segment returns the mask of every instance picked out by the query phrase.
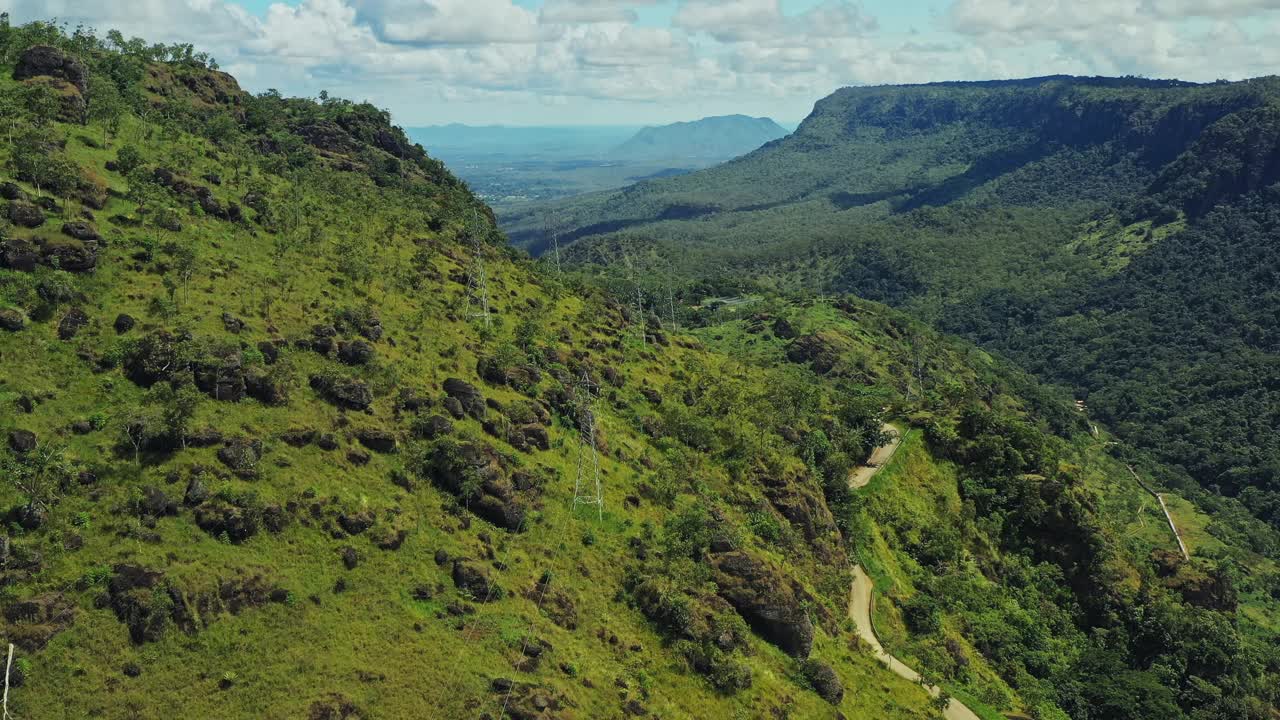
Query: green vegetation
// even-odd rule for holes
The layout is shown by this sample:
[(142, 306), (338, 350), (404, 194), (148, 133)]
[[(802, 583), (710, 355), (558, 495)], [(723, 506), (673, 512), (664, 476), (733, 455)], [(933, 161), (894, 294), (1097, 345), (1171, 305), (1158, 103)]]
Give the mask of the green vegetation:
[[(1197, 553), (1190, 563), (1167, 555), (1169, 537), (1150, 534), (1122, 458), (1150, 473), (1141, 451), (1094, 436), (1068, 399), (979, 350), (883, 306), (846, 297), (827, 303), (744, 296), (713, 280), (662, 297), (657, 283), (635, 304), (623, 270), (599, 282), (533, 262), (504, 246), (487, 207), (374, 106), (247, 93), (195, 51), (37, 24), (0, 31), (0, 93), (24, 113), (0, 148), (7, 222), (0, 237), (0, 390), (3, 634), (20, 648), (10, 703), (18, 717), (620, 717), (938, 717), (939, 705), (860, 648), (847, 616), (852, 562), (864, 562), (880, 586), (887, 641), (985, 715), (1016, 711), (1042, 718), (1269, 718), (1280, 682), (1274, 533), (1228, 504), (1204, 516), (1205, 497), (1178, 505)], [(866, 488), (849, 490), (848, 473), (880, 443), (886, 417), (908, 432), (902, 455)], [(574, 487), (590, 429), (599, 452), (603, 507), (574, 507)], [(468, 294), (484, 291), (490, 316), (475, 318)], [(483, 290), (470, 268), (484, 261)]]
[[(1030, 80), (845, 89), (823, 100), (795, 134), (739, 160), (702, 172), (568, 201), (553, 208), (560, 244), (577, 243), (565, 256), (598, 272), (616, 274), (620, 257), (667, 276), (687, 300), (776, 289), (794, 292), (847, 292), (900, 307), (946, 331), (965, 336), (1085, 399), (1093, 416), (1161, 463), (1160, 482), (1187, 494), (1199, 486), (1243, 504), (1254, 514), (1280, 528), (1279, 364), (1276, 242), (1280, 85), (1276, 77), (1203, 85), (1150, 80), (1054, 77)], [(529, 218), (547, 214), (539, 207), (511, 221), (512, 238), (539, 253), (546, 239)]]

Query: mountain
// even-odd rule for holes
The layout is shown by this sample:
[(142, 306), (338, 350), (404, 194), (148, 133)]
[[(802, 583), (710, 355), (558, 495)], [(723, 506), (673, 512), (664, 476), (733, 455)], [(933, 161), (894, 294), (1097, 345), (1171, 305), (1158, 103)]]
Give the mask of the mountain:
[[(1280, 253), (1274, 241), (1280, 171), (1280, 78), (1203, 85), (1146, 79), (1049, 77), (1013, 81), (846, 88), (821, 101), (795, 134), (736, 160), (708, 170), (528, 211), (562, 219), (557, 234), (561, 247), (578, 242), (569, 259), (632, 257), (663, 272), (742, 286), (848, 292), (891, 304), (1011, 357), (1049, 381), (1069, 387), (1122, 436), (1158, 456), (1184, 478), (1237, 498), (1280, 528), (1280, 439), (1268, 430), (1280, 423), (1280, 307), (1272, 290)], [(539, 253), (547, 239), (523, 217), (514, 214), (507, 224), (514, 240)]]
[[(1280, 590), (1276, 534), (1225, 499), (1183, 484), (1156, 459), (1092, 425), (1067, 394), (894, 308), (848, 296), (729, 295), (730, 283), (676, 289), (655, 273), (643, 285), (560, 270), (508, 248), (488, 206), (373, 105), (247, 93), (191, 46), (122, 41), (40, 23), (0, 29), (4, 222), (0, 229), (0, 634), (15, 647), (7, 705), (15, 717), (371, 718), (826, 717), (1249, 718), (1275, 716)], [(891, 670), (873, 649), (878, 642), (900, 662)], [(905, 666), (941, 689), (935, 699)]]
[(643, 128), (628, 140), (612, 150), (611, 157), (632, 160), (724, 160), (748, 153), (772, 141), (786, 136), (789, 132), (769, 118), (754, 118), (742, 115), (730, 115), (705, 118), (689, 122), (679, 122), (662, 126)]
[(407, 135), (437, 155), (473, 158), (489, 155), (514, 155), (523, 158), (547, 157), (562, 160), (603, 156), (638, 129), (630, 126), (476, 126), (453, 123), (445, 125), (406, 128)]

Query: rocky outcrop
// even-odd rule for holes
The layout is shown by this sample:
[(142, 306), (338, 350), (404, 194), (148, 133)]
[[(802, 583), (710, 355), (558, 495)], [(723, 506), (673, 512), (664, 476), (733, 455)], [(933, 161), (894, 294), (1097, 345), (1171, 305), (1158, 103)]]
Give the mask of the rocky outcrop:
[(7, 210), (7, 218), (16, 226), (27, 228), (35, 228), (44, 224), (46, 220), (44, 212), (34, 204), (21, 200), (14, 200), (9, 203)]
[(81, 329), (89, 324), (89, 317), (81, 308), (73, 307), (67, 311), (59, 323), (58, 330), (58, 335), (61, 340), (66, 341), (74, 339)]
[(507, 473), (499, 456), (492, 448), (474, 443), (459, 443), (447, 438), (437, 443), (426, 471), (437, 486), (451, 493), (475, 514), (503, 528), (514, 531), (522, 529), (525, 516), (528, 510), (527, 501), (521, 498), (521, 490)]
[(780, 570), (744, 551), (732, 551), (711, 556), (711, 561), (718, 592), (757, 633), (793, 657), (807, 658), (811, 650), (814, 637), (814, 628), (805, 607), (807, 593)]
[(45, 45), (38, 45), (29, 48), (21, 53), (15, 66), (13, 79), (20, 81), (40, 77), (55, 78), (72, 84), (82, 96), (87, 93), (88, 71), (83, 63), (54, 47)]
[(448, 378), (443, 385), (443, 389), (448, 397), (458, 402), (463, 412), (467, 415), (479, 420), (484, 418), (486, 411), (485, 399), (479, 390), (470, 384), (458, 378)]
[(361, 380), (353, 378), (346, 378), (327, 374), (312, 376), (310, 383), (311, 387), (332, 403), (343, 408), (360, 411), (366, 410), (373, 402), (372, 393), (366, 384)]
[(9, 308), (0, 309), (0, 330), (4, 330), (10, 332), (17, 332), (24, 329), (26, 322), (25, 316), (20, 310)]

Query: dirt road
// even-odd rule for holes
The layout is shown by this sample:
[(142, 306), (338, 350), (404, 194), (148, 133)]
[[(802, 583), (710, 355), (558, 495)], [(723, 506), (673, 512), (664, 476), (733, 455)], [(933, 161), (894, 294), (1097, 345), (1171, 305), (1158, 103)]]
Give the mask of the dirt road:
[[(877, 658), (896, 674), (912, 682), (920, 682), (921, 677), (918, 673), (885, 651), (875, 633), (872, 621), (873, 599), (873, 584), (870, 578), (860, 566), (855, 565), (848, 609), (849, 617), (854, 621), (859, 637), (872, 648)], [(853, 489), (864, 487), (895, 453), (901, 442), (901, 435), (895, 428), (886, 424), (883, 429), (893, 437), (886, 445), (876, 448), (866, 466), (860, 467), (850, 473), (849, 482)], [(943, 713), (945, 720), (981, 720), (978, 716), (956, 699), (952, 699)], [(937, 686), (927, 685), (926, 690), (936, 698), (941, 692)]]
[(894, 455), (901, 443), (902, 437), (898, 429), (886, 423), (881, 429), (890, 436), (890, 441), (885, 445), (875, 448), (867, 462), (851, 471), (849, 478), (849, 484), (852, 489), (856, 489), (864, 487)]

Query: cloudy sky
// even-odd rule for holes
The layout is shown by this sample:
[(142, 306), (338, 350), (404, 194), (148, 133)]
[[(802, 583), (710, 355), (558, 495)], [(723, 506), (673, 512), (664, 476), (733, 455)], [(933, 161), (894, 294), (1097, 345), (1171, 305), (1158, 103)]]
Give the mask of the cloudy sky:
[(1236, 79), (1280, 72), (1280, 0), (8, 0), (15, 22), (53, 18), (165, 42), (190, 42), (211, 53), (251, 91), (277, 88), (288, 94), (315, 95), (321, 90), (390, 108), (399, 124), (648, 124), (738, 112), (794, 122), (804, 118), (816, 100), (844, 85), (1015, 77), (1050, 74), (1131, 74), (1199, 80)]

